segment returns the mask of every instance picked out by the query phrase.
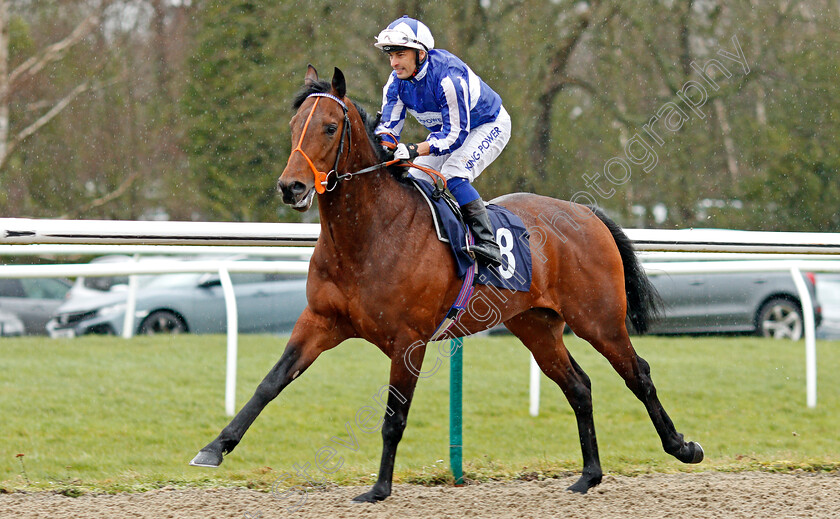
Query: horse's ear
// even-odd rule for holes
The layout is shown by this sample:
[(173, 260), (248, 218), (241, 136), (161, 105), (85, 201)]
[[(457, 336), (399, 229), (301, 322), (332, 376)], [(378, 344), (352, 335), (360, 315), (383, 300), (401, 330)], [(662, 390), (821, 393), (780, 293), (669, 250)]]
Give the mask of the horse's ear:
[(339, 98), (344, 98), (346, 93), (346, 84), (344, 75), (340, 69), (336, 67), (334, 71), (334, 75), (332, 79), (332, 87), (335, 92)]
[(318, 74), (316, 69), (309, 63), (305, 77), (305, 83), (304, 83), (306, 87), (310, 87), (319, 80)]

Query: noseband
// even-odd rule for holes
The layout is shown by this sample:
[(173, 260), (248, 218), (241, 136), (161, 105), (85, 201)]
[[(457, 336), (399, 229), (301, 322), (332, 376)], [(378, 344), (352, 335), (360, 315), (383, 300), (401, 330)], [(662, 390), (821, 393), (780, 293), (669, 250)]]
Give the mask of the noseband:
[[(329, 176), (337, 173), (338, 165), (340, 158), (343, 153), (345, 138), (348, 140), (348, 150), (352, 145), (348, 109), (346, 105), (340, 98), (328, 93), (313, 93), (306, 97), (316, 97), (315, 103), (304, 125), (303, 130), (298, 145), (291, 153), (299, 152), (305, 159), (314, 175), (315, 181), (314, 187), (317, 194), (322, 194), (328, 190)], [(323, 172), (318, 170), (308, 155), (303, 151), (301, 147), (311, 119), (314, 113), (320, 98), (328, 98), (334, 100), (342, 107), (344, 114), (344, 126), (342, 130), (341, 135), (338, 152), (336, 156), (334, 166), (332, 170), (328, 172)], [(336, 182), (329, 190), (334, 189)]]

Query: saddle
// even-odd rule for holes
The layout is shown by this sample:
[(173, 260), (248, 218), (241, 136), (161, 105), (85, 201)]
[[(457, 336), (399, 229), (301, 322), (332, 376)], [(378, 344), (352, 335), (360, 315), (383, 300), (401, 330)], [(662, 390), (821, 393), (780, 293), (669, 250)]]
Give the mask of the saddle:
[[(475, 281), (480, 284), (490, 285), (509, 290), (530, 291), (532, 268), (532, 263), (528, 232), (520, 218), (504, 207), (488, 203), (486, 207), (498, 243), (502, 252), (503, 264), (495, 269), (479, 263)], [(424, 180), (408, 177), (413, 186), (422, 194), (432, 213), (435, 230), (439, 240), (448, 244), (456, 261), (458, 278), (464, 279), (475, 260), (461, 248), (471, 239), (469, 230), (463, 219), (457, 201), (446, 191)]]

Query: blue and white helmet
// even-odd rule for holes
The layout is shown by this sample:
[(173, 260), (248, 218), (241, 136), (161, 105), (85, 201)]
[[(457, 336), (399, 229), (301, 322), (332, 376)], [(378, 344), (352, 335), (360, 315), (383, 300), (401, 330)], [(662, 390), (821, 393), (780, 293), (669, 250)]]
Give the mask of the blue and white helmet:
[(375, 47), (387, 52), (408, 48), (427, 51), (434, 48), (434, 39), (428, 27), (420, 21), (406, 16), (404, 16), (392, 22), (392, 23), (378, 35)]

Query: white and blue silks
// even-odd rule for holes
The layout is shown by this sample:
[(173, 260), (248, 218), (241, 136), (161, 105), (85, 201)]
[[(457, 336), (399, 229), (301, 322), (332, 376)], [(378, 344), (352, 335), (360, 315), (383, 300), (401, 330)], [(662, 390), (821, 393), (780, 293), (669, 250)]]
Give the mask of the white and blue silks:
[(398, 139), (404, 126), (406, 111), (431, 132), (428, 137), (431, 155), (438, 156), (451, 154), (462, 146), (472, 130), (486, 124), (494, 122), (502, 109), (502, 101), (498, 94), (485, 83), (461, 60), (447, 51), (440, 49), (432, 49), (417, 74), (410, 79), (400, 80), (393, 71), (383, 89), (382, 116), (376, 134), (390, 133)]

